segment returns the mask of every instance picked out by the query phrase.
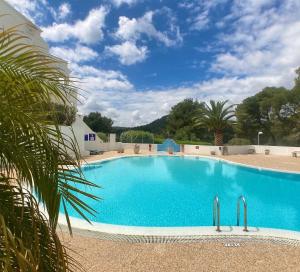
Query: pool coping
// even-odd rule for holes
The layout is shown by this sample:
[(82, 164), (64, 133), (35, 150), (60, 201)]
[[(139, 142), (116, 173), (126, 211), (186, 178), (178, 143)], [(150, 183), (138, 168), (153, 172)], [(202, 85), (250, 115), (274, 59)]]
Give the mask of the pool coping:
[[(120, 225), (92, 222), (90, 223), (81, 218), (70, 217), (71, 224), (76, 233), (93, 237), (111, 240), (123, 240), (131, 242), (181, 242), (204, 241), (232, 240), (269, 241), (300, 246), (300, 232), (282, 229), (254, 227), (250, 226), (247, 232), (243, 231), (243, 227), (231, 226), (221, 226), (221, 232), (216, 231), (216, 227), (210, 226), (206, 226), (190, 227), (186, 226), (182, 227), (153, 227), (131, 226)], [(179, 156), (177, 157), (188, 156), (206, 158), (255, 169), (277, 172), (295, 174), (300, 174), (300, 172), (294, 171), (287, 171), (263, 167), (258, 167), (241, 163), (234, 162), (221, 158), (202, 155), (186, 155), (150, 154), (129, 154), (131, 155), (119, 156), (81, 163), (83, 166), (128, 157), (155, 156)], [(64, 228), (68, 225), (64, 214), (60, 213), (58, 222), (60, 227)]]
[[(247, 232), (243, 231), (243, 227), (229, 226), (221, 226), (221, 232), (216, 231), (216, 227), (211, 226), (191, 227), (150, 227), (130, 226), (109, 224), (93, 222), (91, 224), (81, 219), (73, 217), (70, 217), (71, 223), (73, 228), (73, 232), (80, 235), (108, 240), (123, 240), (131, 242), (179, 242), (208, 241), (226, 241), (230, 240), (255, 241), (267, 241), (276, 242), (284, 244), (290, 244), (300, 246), (300, 232), (280, 229), (267, 228), (249, 227)], [(59, 226), (66, 230), (67, 223), (63, 214), (61, 214), (59, 218)]]

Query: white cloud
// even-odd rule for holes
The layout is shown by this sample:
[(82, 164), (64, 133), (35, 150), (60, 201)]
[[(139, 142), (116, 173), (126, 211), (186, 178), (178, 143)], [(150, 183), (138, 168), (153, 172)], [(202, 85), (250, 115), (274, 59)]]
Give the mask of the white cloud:
[(71, 12), (71, 5), (69, 3), (65, 2), (59, 6), (58, 11), (51, 7), (49, 8), (55, 20), (57, 20), (57, 21), (65, 19)]
[[(116, 119), (109, 115), (115, 121), (115, 125), (134, 126), (147, 123), (169, 112), (170, 107), (183, 99), (187, 97), (195, 96), (198, 89), (197, 87), (188, 88), (168, 89), (161, 91), (152, 91), (140, 92), (133, 90), (125, 93), (117, 90), (113, 91), (103, 91), (99, 90), (92, 92), (90, 96), (81, 107), (79, 105), (79, 110), (83, 113), (87, 113), (91, 111), (99, 110), (106, 111), (106, 108), (114, 109), (118, 113)], [(154, 114), (148, 114), (154, 109), (156, 110)], [(172, 91), (172, 97), (170, 94)]]
[[(137, 90), (133, 86), (125, 91), (120, 89), (108, 90), (101, 90), (96, 85), (86, 103), (79, 107), (81, 112), (86, 113), (92, 110), (100, 109), (115, 121), (115, 125), (134, 126), (150, 122), (168, 113), (172, 106), (186, 98), (194, 98), (205, 102), (211, 99), (220, 100), (229, 99), (231, 103), (237, 103), (261, 90), (267, 86), (280, 86), (291, 87), (295, 76), (294, 69), (300, 64), (300, 20), (296, 15), (300, 8), (300, 1), (288, 0), (277, 9), (269, 9), (267, 0), (261, 0), (259, 5), (248, 6), (244, 8), (234, 6), (230, 15), (224, 22), (234, 22), (234, 30), (219, 36), (218, 45), (222, 50), (216, 51), (216, 58), (212, 65), (212, 70), (221, 74), (222, 78), (214, 78), (188, 86), (175, 88), (166, 88), (158, 90), (153, 89), (144, 91)], [(131, 31), (130, 23), (129, 28), (124, 30), (124, 37), (136, 40), (136, 31)]]
[(134, 5), (135, 4), (141, 0), (112, 0), (112, 2), (116, 7), (120, 7), (121, 5), (126, 4), (130, 6)]
[(68, 16), (71, 12), (71, 7), (69, 3), (65, 2), (66, 3), (62, 3), (59, 7), (59, 18), (62, 19), (63, 19)]
[[(178, 45), (182, 43), (182, 38), (178, 27), (171, 21), (170, 30), (165, 32), (158, 31), (153, 24), (153, 18), (156, 12), (152, 11), (148, 11), (142, 17), (138, 18), (133, 18), (131, 19), (125, 16), (120, 16), (118, 24), (119, 24), (118, 30), (116, 31), (115, 36), (120, 39), (124, 41), (135, 41), (141, 38), (142, 35), (145, 35), (158, 41), (161, 42), (167, 46), (173, 46)], [(168, 18), (168, 16), (165, 17)]]
[[(189, 12), (190, 16), (187, 20), (190, 24), (190, 29), (193, 30), (201, 31), (209, 27), (212, 18), (211, 13), (214, 9), (220, 5), (224, 4), (229, 1), (227, 0), (212, 0), (214, 1), (208, 0), (187, 0), (178, 4), (178, 7), (185, 9)], [(219, 27), (221, 24), (219, 21), (218, 23)]]
[(163, 90), (150, 90), (141, 92), (133, 88), (131, 88), (126, 91), (116, 88), (112, 90), (107, 89), (103, 90), (96, 86), (90, 93), (84, 104), (79, 106), (80, 113), (86, 113), (97, 110), (110, 117), (115, 121), (114, 125), (129, 126), (134, 126), (148, 123), (168, 113), (172, 106), (186, 98), (194, 98), (203, 101), (208, 101), (211, 99), (229, 99), (231, 103), (235, 103), (239, 102), (244, 98), (260, 90), (265, 87), (267, 83), (272, 86), (280, 86), (285, 83), (285, 75), (274, 77), (260, 76), (244, 78), (232, 77), (226, 77), (219, 79), (208, 80), (200, 83), (185, 87), (171, 88), (167, 88)]
[(98, 53), (92, 49), (88, 47), (77, 44), (75, 48), (63, 47), (51, 47), (50, 50), (50, 54), (51, 54), (67, 61), (76, 63), (93, 60), (98, 57)]
[(204, 11), (197, 15), (196, 16), (193, 20), (191, 28), (193, 30), (201, 30), (207, 27), (210, 21), (208, 11)]
[[(219, 73), (220, 78), (214, 78), (188, 86), (173, 88), (142, 90), (136, 89), (127, 77), (119, 71), (97, 68), (83, 63), (99, 57), (97, 52), (86, 46), (80, 45), (80, 43), (90, 44), (95, 43), (103, 39), (103, 30), (105, 26), (105, 18), (108, 12), (104, 7), (92, 10), (87, 17), (72, 24), (65, 23), (55, 24), (46, 28), (44, 34), (49, 40), (58, 42), (75, 39), (77, 43), (75, 47), (57, 46), (50, 48), (51, 53), (69, 61), (72, 74), (82, 82), (78, 85), (84, 90), (84, 103), (79, 106), (80, 112), (85, 113), (92, 111), (99, 111), (115, 120), (115, 125), (133, 126), (147, 123), (168, 113), (171, 107), (185, 98), (195, 98), (205, 102), (211, 99), (229, 99), (232, 103), (236, 103), (268, 86), (284, 86), (289, 87), (293, 84), (294, 70), (300, 64), (300, 21), (299, 17), (300, 1), (294, 0), (278, 1), (277, 6), (273, 5), (273, 0), (234, 0), (230, 14), (217, 23), (223, 26), (223, 34), (217, 40), (217, 47), (209, 43), (206, 48), (211, 54), (215, 53), (215, 60), (212, 64), (211, 71)], [(176, 23), (163, 11), (149, 11), (139, 18), (119, 17), (119, 27), (114, 35), (119, 40), (121, 44), (106, 47), (107, 51), (117, 56), (122, 64), (127, 65), (145, 60), (150, 53), (148, 48), (139, 44), (145, 44), (145, 38), (156, 40), (167, 46), (173, 46), (182, 42), (182, 38)], [(207, 1), (182, 1), (181, 7), (188, 9), (191, 15), (190, 26), (195, 29), (202, 30), (212, 25), (211, 12), (217, 3), (221, 4), (227, 0)], [(35, 19), (39, 16), (43, 0), (8, 0), (25, 15)], [(155, 16), (166, 16), (168, 23), (163, 31), (155, 27)], [(130, 5), (135, 1), (128, 0), (126, 4)]]
[[(289, 86), (293, 83), (294, 71), (299, 65), (300, 61), (300, 17), (298, 16), (300, 8), (300, 2), (296, 0), (287, 0), (276, 8), (269, 8), (273, 1), (269, 0), (262, 0), (258, 1), (250, 0), (245, 1), (236, 1), (228, 20), (234, 22), (235, 30), (230, 33), (221, 36), (220, 41), (223, 45), (229, 48), (228, 52), (218, 54), (215, 61), (212, 66), (212, 70), (228, 75), (247, 76), (258, 76), (277, 77), (285, 75), (285, 81), (281, 83), (285, 86)], [(270, 84), (266, 81), (266, 86)]]
[(119, 57), (120, 62), (125, 65), (129, 65), (141, 62), (146, 59), (148, 52), (148, 50), (146, 46), (137, 47), (135, 43), (133, 42), (127, 41), (119, 45), (109, 46), (111, 47), (106, 47), (106, 51)]
[(89, 93), (95, 91), (112, 91), (116, 90), (124, 92), (131, 90), (133, 86), (128, 80), (126, 76), (121, 73), (122, 72), (111, 70), (105, 70), (91, 66), (87, 65), (80, 65), (75, 63), (71, 63), (69, 67), (72, 72), (72, 76), (74, 76), (80, 80), (80, 86)]
[(101, 6), (101, 7), (93, 9), (89, 12), (88, 16), (83, 20), (77, 20), (74, 24), (62, 23), (58, 24), (54, 23), (50, 26), (42, 28), (43, 32), (42, 33), (42, 37), (49, 41), (56, 42), (63, 42), (68, 40), (72, 38), (76, 39), (81, 42), (87, 44), (93, 44), (98, 42), (103, 39), (103, 29), (105, 25), (105, 18), (108, 12), (108, 11), (105, 7)]
[[(171, 107), (185, 98), (194, 98), (205, 102), (211, 99), (220, 100), (229, 99), (231, 103), (237, 103), (261, 90), (267, 86), (280, 86), (291, 87), (295, 76), (294, 69), (300, 64), (300, 19), (297, 15), (300, 9), (300, 2), (296, 0), (287, 0), (277, 8), (270, 8), (270, 0), (249, 0), (244, 2), (236, 0), (229, 16), (224, 20), (225, 24), (232, 23), (233, 29), (221, 36), (218, 41), (218, 47), (223, 48), (216, 55), (216, 59), (212, 66), (213, 71), (224, 75), (220, 78), (213, 78), (190, 86), (174, 88), (166, 88), (162, 90), (148, 90), (142, 92), (133, 88), (124, 93), (118, 90), (111, 92), (93, 92), (91, 101), (101, 101), (106, 104), (109, 109), (114, 109), (114, 113), (117, 118), (112, 117), (118, 125), (133, 126), (147, 123), (168, 113)], [(123, 23), (127, 26), (121, 33), (124, 39), (137, 39), (141, 34), (136, 28), (137, 21), (126, 18)], [(84, 112), (88, 112), (90, 108), (89, 102), (80, 109)], [(223, 51), (227, 48), (227, 52)]]

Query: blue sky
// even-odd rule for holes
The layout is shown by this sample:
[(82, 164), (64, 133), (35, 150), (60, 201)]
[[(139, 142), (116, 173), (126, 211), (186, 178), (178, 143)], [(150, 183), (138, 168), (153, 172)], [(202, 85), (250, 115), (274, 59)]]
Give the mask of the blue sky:
[(300, 0), (185, 0), (181, 1), (167, 0), (118, 0), (102, 1), (91, 0), (87, 1), (79, 0), (56, 1), (44, 0), (6, 0), (43, 30), (42, 37), (48, 42), (51, 53), (68, 61), (71, 74), (81, 80), (80, 86), (84, 91), (78, 111), (85, 114), (91, 111), (98, 111), (112, 118), (116, 125), (132, 126), (147, 123), (168, 113), (172, 106), (185, 98), (193, 98), (205, 101), (212, 99), (227, 99), (236, 104), (246, 97), (259, 91), (266, 86), (280, 86), (291, 87), (295, 76), (294, 71), (300, 64)]

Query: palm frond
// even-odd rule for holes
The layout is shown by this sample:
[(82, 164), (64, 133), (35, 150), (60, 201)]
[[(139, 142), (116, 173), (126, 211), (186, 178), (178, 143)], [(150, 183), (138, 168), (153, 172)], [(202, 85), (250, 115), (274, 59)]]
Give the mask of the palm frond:
[(219, 130), (222, 130), (229, 125), (229, 121), (235, 116), (234, 105), (230, 105), (226, 107), (227, 102), (229, 101), (215, 101), (211, 100), (208, 105), (205, 103), (204, 107), (198, 113), (198, 115), (194, 118), (195, 126), (204, 127), (209, 128), (207, 129), (215, 131)]
[(79, 267), (75, 260), (68, 257), (66, 250), (60, 241), (55, 231), (49, 224), (47, 219), (40, 210), (37, 202), (32, 194), (14, 181), (15, 185), (11, 185), (12, 181), (2, 176), (0, 179), (0, 235), (0, 271), (73, 271)]
[[(83, 191), (81, 185), (96, 187), (93, 183), (86, 180), (80, 168), (80, 153), (75, 139), (71, 137), (64, 135), (55, 121), (47, 119), (53, 108), (44, 106), (56, 101), (64, 105), (68, 105), (72, 99), (76, 97), (76, 88), (64, 73), (59, 68), (59, 62), (45, 53), (39, 48), (27, 45), (26, 41), (27, 37), (18, 33), (14, 27), (0, 33), (0, 173), (2, 178), (0, 190), (0, 202), (1, 234), (5, 248), (0, 247), (1, 265), (6, 268), (19, 266), (23, 268), (29, 266), (24, 271), (36, 271), (38, 265), (38, 271), (70, 271), (68, 267), (68, 256), (55, 233), (57, 225), (60, 206), (66, 204), (79, 212), (87, 220), (87, 214), (95, 214), (94, 210), (80, 199), (84, 196), (97, 200), (100, 199)], [(35, 199), (46, 207), (47, 217), (43, 216)], [(65, 212), (70, 232), (71, 228), (67, 208)], [(12, 186), (3, 180), (12, 181), (19, 186)], [(42, 265), (49, 265), (50, 269), (40, 270)], [(56, 265), (61, 270), (55, 270)], [(24, 188), (29, 188), (26, 192)]]

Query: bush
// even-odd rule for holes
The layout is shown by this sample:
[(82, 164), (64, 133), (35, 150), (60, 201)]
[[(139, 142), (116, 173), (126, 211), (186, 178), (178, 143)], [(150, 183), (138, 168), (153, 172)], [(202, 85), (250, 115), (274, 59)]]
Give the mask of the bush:
[(137, 130), (138, 131), (133, 130), (129, 130), (122, 133), (121, 132), (120, 140), (121, 142), (128, 143), (153, 143), (154, 136), (152, 135), (154, 134), (145, 131), (141, 131)]
[(248, 139), (244, 138), (232, 138), (232, 139), (228, 141), (227, 145), (250, 145), (251, 143), (252, 142)]
[(108, 135), (105, 133), (101, 132), (97, 132), (97, 136), (104, 142), (108, 142)]
[(89, 115), (83, 117), (83, 120), (93, 131), (98, 132), (110, 133), (112, 130), (113, 120), (109, 118), (102, 115), (101, 114), (100, 112), (92, 112), (88, 114)]
[(175, 140), (188, 140), (189, 138), (189, 131), (185, 130), (187, 129), (181, 128), (183, 129), (178, 129), (175, 134), (174, 137)]
[(156, 144), (162, 144), (165, 138), (160, 137), (156, 137), (155, 135), (154, 142)]
[(74, 122), (76, 118), (76, 108), (73, 106), (69, 106), (61, 104), (53, 103), (51, 103), (47, 105), (46, 104), (45, 108), (47, 112), (47, 120), (54, 121), (58, 123), (58, 125), (60, 125), (71, 126)]
[(298, 132), (294, 133), (290, 133), (292, 134), (286, 136), (282, 138), (281, 144), (287, 146), (300, 146), (300, 133), (296, 133)]

